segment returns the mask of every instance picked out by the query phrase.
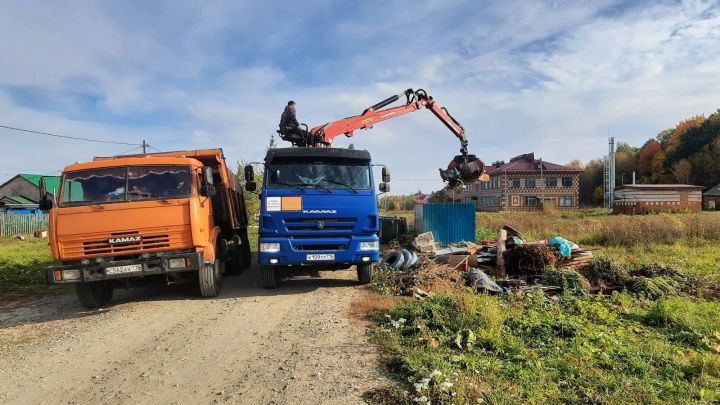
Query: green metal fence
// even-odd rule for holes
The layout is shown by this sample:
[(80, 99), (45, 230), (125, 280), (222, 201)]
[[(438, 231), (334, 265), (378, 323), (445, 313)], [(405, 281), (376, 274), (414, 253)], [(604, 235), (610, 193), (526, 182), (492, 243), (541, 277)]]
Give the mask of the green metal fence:
[(16, 214), (0, 213), (0, 237), (10, 237), (18, 235), (25, 235), (32, 234), (36, 231), (47, 230), (48, 226), (49, 214)]

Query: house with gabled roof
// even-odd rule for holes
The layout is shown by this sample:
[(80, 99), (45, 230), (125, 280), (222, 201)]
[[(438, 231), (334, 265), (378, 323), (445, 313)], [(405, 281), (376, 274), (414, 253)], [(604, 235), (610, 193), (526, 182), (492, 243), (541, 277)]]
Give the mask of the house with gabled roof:
[(702, 209), (712, 211), (719, 210), (720, 212), (720, 184), (718, 184), (703, 193), (702, 198)]
[(528, 153), (514, 157), (507, 163), (499, 161), (485, 167), (485, 173), (489, 175), (489, 180), (476, 184), (466, 185), (462, 197), (463, 201), (474, 203), (478, 211), (540, 211), (544, 209), (574, 210), (579, 208), (579, 188), (580, 174), (584, 170), (540, 160), (535, 158), (534, 153)]
[(60, 184), (60, 176), (45, 176), (33, 174), (18, 174), (0, 186), (0, 211), (15, 212), (29, 212), (37, 210), (40, 193), (40, 179), (44, 178), (49, 197), (54, 199), (58, 191)]

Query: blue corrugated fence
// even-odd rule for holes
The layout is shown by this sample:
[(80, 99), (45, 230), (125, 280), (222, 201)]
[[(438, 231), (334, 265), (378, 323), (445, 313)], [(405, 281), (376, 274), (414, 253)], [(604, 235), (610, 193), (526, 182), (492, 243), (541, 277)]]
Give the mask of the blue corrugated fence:
[(432, 231), (435, 240), (444, 244), (455, 243), (465, 241), (475, 241), (475, 232), (476, 228), (475, 219), (475, 205), (472, 203), (463, 203), (459, 204), (417, 204), (415, 207), (415, 228), (418, 233)]

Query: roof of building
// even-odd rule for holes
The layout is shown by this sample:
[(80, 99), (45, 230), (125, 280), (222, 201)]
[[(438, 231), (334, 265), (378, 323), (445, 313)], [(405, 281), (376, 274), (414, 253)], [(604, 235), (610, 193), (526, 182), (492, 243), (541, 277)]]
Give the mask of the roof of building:
[(682, 189), (689, 190), (701, 190), (705, 187), (701, 186), (684, 184), (627, 184), (616, 187), (616, 190), (625, 189), (650, 190), (678, 190)]
[(513, 172), (540, 172), (542, 167), (542, 172), (558, 172), (577, 173), (582, 172), (585, 170), (570, 167), (545, 161), (541, 159), (535, 159), (534, 152), (513, 157), (508, 163), (498, 162), (491, 166), (486, 166), (486, 172), (490, 174)]
[(706, 191), (703, 195), (710, 196), (720, 196), (720, 184), (719, 184), (715, 186)]
[(38, 187), (40, 183), (40, 178), (45, 178), (46, 188), (50, 193), (55, 194), (59, 188), (60, 184), (60, 176), (45, 176), (33, 174), (18, 174), (0, 185), (1, 187), (9, 183), (18, 177), (22, 178)]
[(45, 178), (46, 189), (52, 193), (54, 189), (55, 190), (59, 190), (60, 180), (60, 176), (45, 176), (33, 174), (19, 174), (19, 176), (39, 187), (41, 178)]
[(8, 207), (37, 207), (37, 203), (27, 198), (20, 196), (12, 195), (14, 196), (7, 196), (0, 198), (0, 205)]

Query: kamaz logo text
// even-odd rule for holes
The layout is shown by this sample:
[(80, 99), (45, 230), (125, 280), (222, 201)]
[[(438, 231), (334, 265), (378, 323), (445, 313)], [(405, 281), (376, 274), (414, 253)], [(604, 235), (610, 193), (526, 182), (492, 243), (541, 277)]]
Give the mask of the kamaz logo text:
[(142, 240), (142, 236), (131, 236), (129, 237), (125, 237), (109, 238), (108, 241), (109, 244), (117, 244), (132, 243), (139, 242)]
[(336, 214), (337, 212), (337, 210), (302, 210), (303, 214)]

